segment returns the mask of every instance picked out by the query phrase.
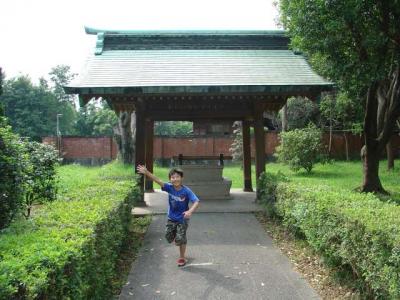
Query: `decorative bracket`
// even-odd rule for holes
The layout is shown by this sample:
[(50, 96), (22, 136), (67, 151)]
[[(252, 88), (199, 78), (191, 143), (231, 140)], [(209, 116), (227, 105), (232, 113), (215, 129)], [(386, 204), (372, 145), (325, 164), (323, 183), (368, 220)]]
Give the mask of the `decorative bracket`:
[(104, 32), (100, 32), (98, 33), (97, 34), (97, 38), (95, 51), (95, 55), (101, 55), (103, 50), (104, 44), (104, 38), (105, 34)]

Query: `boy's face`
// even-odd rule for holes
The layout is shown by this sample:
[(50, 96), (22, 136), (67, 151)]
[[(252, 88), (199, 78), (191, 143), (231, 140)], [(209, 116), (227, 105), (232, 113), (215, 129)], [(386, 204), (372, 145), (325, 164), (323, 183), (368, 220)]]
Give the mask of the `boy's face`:
[(182, 180), (183, 178), (177, 173), (173, 173), (170, 178), (170, 182), (172, 183), (174, 187), (178, 187), (182, 185)]

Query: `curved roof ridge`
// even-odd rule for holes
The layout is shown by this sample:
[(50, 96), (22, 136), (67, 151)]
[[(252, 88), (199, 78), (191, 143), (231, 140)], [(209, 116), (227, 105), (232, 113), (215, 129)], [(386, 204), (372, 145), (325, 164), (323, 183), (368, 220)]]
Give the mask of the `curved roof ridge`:
[(171, 35), (248, 35), (258, 35), (281, 36), (286, 36), (286, 30), (199, 30), (201, 29), (195, 30), (119, 30), (101, 29), (89, 27), (85, 26), (85, 32), (88, 34), (95, 35), (101, 33), (108, 35)]

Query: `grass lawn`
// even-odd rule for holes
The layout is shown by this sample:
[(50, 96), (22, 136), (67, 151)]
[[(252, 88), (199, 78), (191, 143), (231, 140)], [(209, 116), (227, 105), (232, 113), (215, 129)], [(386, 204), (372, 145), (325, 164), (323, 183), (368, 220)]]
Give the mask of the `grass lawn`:
[[(287, 166), (279, 163), (266, 163), (266, 170), (273, 173), (282, 172), (292, 180), (306, 184), (320, 184), (329, 185), (339, 189), (343, 189), (352, 190), (360, 186), (362, 182), (362, 165), (360, 161), (352, 161), (348, 162), (342, 161), (336, 161), (332, 163), (323, 165), (317, 164), (309, 175), (305, 171), (293, 172)], [(99, 172), (98, 167), (84, 168), (85, 175), (82, 177), (82, 167), (75, 165), (70, 165), (66, 166), (62, 166), (60, 185), (61, 190), (80, 187), (82, 188), (87, 187)], [(386, 169), (387, 163), (384, 159), (380, 164), (380, 177), (384, 188), (392, 194), (392, 197), (400, 202), (400, 159), (395, 161), (395, 170), (388, 172)], [(114, 163), (102, 167), (100, 172), (103, 178), (114, 177), (111, 179), (126, 179), (133, 176), (133, 167)], [(224, 167), (224, 177), (231, 179), (233, 188), (242, 188), (243, 184), (243, 172), (239, 164), (231, 164)], [(168, 176), (169, 168), (154, 166), (154, 174), (163, 180), (168, 181)], [(253, 188), (255, 188), (255, 169), (253, 164), (252, 169), (252, 174)], [(155, 188), (159, 187), (155, 184)]]
[(114, 179), (129, 180), (133, 179), (133, 167), (128, 165), (123, 165), (122, 163), (115, 162), (108, 164), (101, 167), (90, 167), (82, 166), (77, 164), (63, 165), (58, 167), (57, 173), (59, 177), (58, 185), (59, 193), (68, 192), (68, 191), (84, 189), (90, 187), (93, 183), (93, 181), (98, 180), (100, 174), (100, 178), (113, 180)]
[[(359, 161), (352, 161), (348, 162), (342, 161), (336, 161), (332, 163), (323, 165), (317, 164), (309, 175), (305, 171), (293, 172), (287, 166), (279, 163), (266, 163), (266, 172), (276, 173), (280, 171), (292, 180), (306, 184), (320, 184), (329, 185), (339, 189), (353, 190), (360, 186), (362, 182), (362, 163)], [(391, 193), (393, 198), (400, 200), (400, 159), (395, 161), (395, 170), (388, 172), (386, 169), (387, 163), (384, 159), (380, 164), (380, 175), (381, 181), (385, 189)], [(242, 188), (243, 184), (243, 172), (239, 165), (229, 165), (224, 167), (224, 177), (232, 179), (232, 188)], [(163, 180), (167, 180), (169, 168), (163, 168), (155, 166), (154, 173)], [(252, 173), (253, 189), (255, 186), (255, 170), (253, 164), (252, 169)]]

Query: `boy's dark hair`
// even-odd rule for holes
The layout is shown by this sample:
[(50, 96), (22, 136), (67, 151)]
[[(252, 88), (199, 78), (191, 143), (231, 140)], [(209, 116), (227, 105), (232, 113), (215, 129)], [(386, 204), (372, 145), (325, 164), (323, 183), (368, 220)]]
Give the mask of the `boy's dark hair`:
[(174, 168), (170, 170), (168, 176), (169, 176), (169, 180), (173, 174), (177, 174), (181, 176), (182, 178), (183, 176), (183, 171), (181, 169), (177, 168)]

